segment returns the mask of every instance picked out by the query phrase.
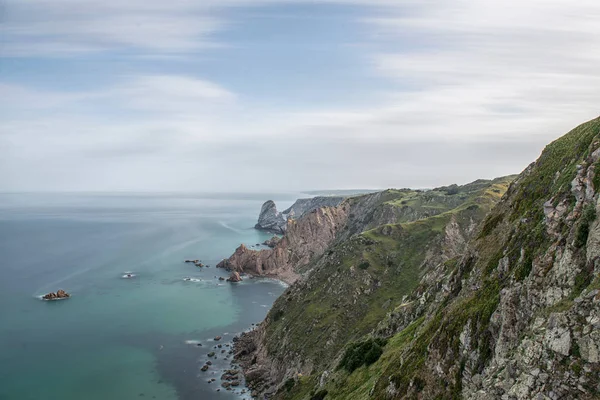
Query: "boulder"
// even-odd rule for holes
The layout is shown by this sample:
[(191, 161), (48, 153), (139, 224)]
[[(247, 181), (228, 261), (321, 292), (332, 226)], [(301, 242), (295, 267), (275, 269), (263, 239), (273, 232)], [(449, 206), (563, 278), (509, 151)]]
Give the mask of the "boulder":
[(229, 282), (238, 282), (242, 281), (242, 279), (239, 273), (235, 271), (233, 271), (230, 276), (227, 280)]

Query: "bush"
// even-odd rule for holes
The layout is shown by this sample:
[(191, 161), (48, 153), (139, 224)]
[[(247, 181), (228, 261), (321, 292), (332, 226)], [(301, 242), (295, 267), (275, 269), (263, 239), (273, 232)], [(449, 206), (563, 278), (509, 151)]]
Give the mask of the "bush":
[(290, 379), (286, 380), (283, 386), (283, 387), (287, 393), (288, 392), (295, 386), (295, 380), (292, 378), (288, 378)]
[(311, 400), (322, 400), (327, 396), (328, 392), (327, 390), (323, 389), (318, 392), (311, 397)]
[(284, 311), (280, 309), (275, 311), (274, 310), (272, 318), (274, 322), (276, 322), (282, 318), (284, 314)]
[(575, 246), (579, 248), (583, 247), (587, 242), (588, 237), (591, 223), (596, 219), (596, 213), (594, 205), (590, 203), (585, 209), (581, 218), (580, 223), (577, 229), (576, 233)]
[(458, 185), (455, 184), (449, 185), (446, 190), (446, 194), (449, 195), (455, 195), (459, 193), (459, 189)]
[(365, 260), (363, 260), (358, 266), (360, 269), (365, 270), (368, 268), (369, 268), (370, 264), (369, 261)]
[(350, 344), (346, 350), (343, 357), (338, 366), (338, 369), (343, 368), (351, 373), (356, 369), (363, 365), (371, 365), (379, 359), (383, 352), (382, 348), (387, 342), (383, 339), (376, 338), (378, 339), (369, 339), (365, 341)]

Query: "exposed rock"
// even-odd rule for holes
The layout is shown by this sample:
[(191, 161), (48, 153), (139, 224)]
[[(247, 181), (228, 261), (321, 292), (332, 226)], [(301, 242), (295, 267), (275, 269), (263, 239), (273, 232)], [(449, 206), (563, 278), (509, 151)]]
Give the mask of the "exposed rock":
[(337, 207), (344, 199), (344, 197), (336, 196), (318, 196), (313, 198), (299, 199), (290, 207), (282, 212), (278, 212), (275, 203), (271, 200), (266, 201), (261, 208), (257, 224), (256, 223), (255, 228), (275, 233), (282, 234), (286, 232), (287, 228), (288, 219), (296, 219), (316, 209), (324, 207)]
[(308, 263), (315, 257), (321, 256), (330, 243), (334, 240), (339, 229), (343, 227), (347, 217), (348, 206), (343, 204), (334, 208), (319, 208), (297, 220), (289, 220), (287, 232), (274, 248), (257, 251), (249, 249), (245, 245), (241, 245), (230, 258), (220, 262), (217, 267), (259, 276), (271, 276), (279, 278), (289, 283), (295, 281), (299, 276), (296, 271)]
[(266, 240), (263, 244), (271, 248), (272, 248), (276, 247), (277, 243), (281, 240), (281, 238), (277, 236), (274, 236), (270, 239)]
[(241, 276), (240, 275), (237, 271), (233, 271), (230, 276), (227, 280), (229, 282), (241, 282), (242, 280)]
[(282, 234), (286, 231), (286, 220), (282, 214), (278, 212), (275, 204), (272, 200), (268, 200), (262, 205), (257, 224), (255, 226), (256, 229), (259, 229)]
[(69, 298), (70, 296), (69, 294), (64, 291), (64, 290), (61, 289), (56, 292), (57, 293), (51, 292), (47, 294), (42, 297), (44, 300), (56, 300), (60, 299)]

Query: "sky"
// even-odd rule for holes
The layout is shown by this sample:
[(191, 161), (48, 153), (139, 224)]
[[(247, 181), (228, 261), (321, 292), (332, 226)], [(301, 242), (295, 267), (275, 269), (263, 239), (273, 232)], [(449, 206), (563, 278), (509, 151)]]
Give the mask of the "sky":
[(544, 146), (577, 125), (600, 115), (600, 1), (594, 0), (220, 0), (4, 0), (0, 2), (0, 191), (134, 191), (243, 192), (402, 187), (426, 188), (518, 173), (538, 157)]

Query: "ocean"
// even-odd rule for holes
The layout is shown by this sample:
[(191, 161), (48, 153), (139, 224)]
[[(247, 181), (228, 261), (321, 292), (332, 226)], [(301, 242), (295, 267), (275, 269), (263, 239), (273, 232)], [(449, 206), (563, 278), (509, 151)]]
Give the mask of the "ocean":
[[(231, 254), (241, 242), (254, 247), (272, 235), (252, 229), (263, 202), (273, 198), (282, 209), (292, 204), (298, 195), (260, 194), (45, 194), (0, 194), (0, 400), (103, 400), (153, 399), (162, 400), (233, 399), (243, 397), (240, 386), (231, 393), (220, 387), (221, 370), (229, 368), (231, 339), (262, 320), (275, 300), (285, 289), (281, 282), (265, 279), (246, 279), (237, 285), (218, 280), (219, 276), (227, 277), (227, 272), (215, 268), (216, 263)], [(40, 295), (65, 289), (73, 297), (58, 301), (42, 301)], [(213, 350), (216, 354), (208, 371), (199, 371)], [(184, 259), (200, 259), (209, 268), (198, 268)], [(123, 279), (125, 273), (134, 274), (133, 278)], [(212, 340), (216, 335), (224, 338), (218, 342)]]

